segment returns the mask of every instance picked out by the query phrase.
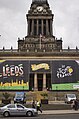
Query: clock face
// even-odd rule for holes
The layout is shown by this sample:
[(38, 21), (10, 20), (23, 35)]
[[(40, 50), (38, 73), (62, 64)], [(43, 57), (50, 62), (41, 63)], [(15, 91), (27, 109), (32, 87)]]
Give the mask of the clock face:
[(43, 7), (42, 6), (38, 6), (37, 9), (40, 13), (43, 9)]

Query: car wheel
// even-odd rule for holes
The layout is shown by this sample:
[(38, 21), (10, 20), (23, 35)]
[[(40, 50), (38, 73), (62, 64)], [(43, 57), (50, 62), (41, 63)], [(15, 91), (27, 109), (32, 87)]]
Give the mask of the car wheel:
[(34, 114), (30, 111), (28, 111), (26, 115), (29, 117), (30, 117)]
[(4, 117), (8, 117), (10, 115), (8, 111), (4, 112), (3, 115)]

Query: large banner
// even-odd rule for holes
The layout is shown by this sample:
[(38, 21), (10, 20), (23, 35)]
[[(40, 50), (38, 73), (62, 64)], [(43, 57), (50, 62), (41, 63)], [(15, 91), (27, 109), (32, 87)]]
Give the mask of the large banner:
[(52, 90), (75, 90), (79, 89), (79, 61), (71, 60), (60, 60), (56, 61), (53, 61), (52, 64)]
[(18, 61), (14, 60), (5, 60), (7, 61), (3, 60), (0, 60), (0, 90), (29, 90), (29, 85), (30, 75), (32, 74), (36, 74), (34, 73), (40, 74), (41, 72), (41, 74), (45, 73), (50, 75), (51, 76), (45, 78), (48, 80), (45, 81), (50, 80), (48, 79), (46, 78), (50, 78), (51, 81), (50, 81), (51, 89), (54, 90), (75, 90), (79, 89), (79, 61), (73, 60), (43, 60), (42, 61), (38, 60), (21, 60), (23, 61), (17, 60)]
[(28, 76), (29, 72), (28, 74), (29, 67), (29, 65), (28, 61), (15, 61), (17, 60), (10, 61), (0, 60), (0, 90), (28, 90), (29, 89), (28, 82)]

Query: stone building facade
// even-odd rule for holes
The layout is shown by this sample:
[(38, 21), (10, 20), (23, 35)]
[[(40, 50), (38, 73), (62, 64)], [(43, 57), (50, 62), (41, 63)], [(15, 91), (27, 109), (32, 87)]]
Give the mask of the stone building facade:
[(79, 89), (79, 50), (76, 46), (76, 49), (70, 49), (68, 46), (68, 49), (62, 49), (62, 39), (57, 39), (56, 36), (53, 35), (53, 23), (54, 15), (50, 9), (50, 8), (49, 4), (47, 0), (32, 0), (32, 2), (29, 10), (27, 16), (26, 14), (27, 24), (27, 32), (28, 30), (27, 36), (26, 36), (22, 39), (18, 38), (18, 49), (13, 49), (11, 46), (11, 49), (5, 49), (4, 46), (2, 50), (0, 50), (0, 90), (28, 90), (32, 91), (39, 90), (37, 91), (50, 90), (77, 90)]
[(23, 40), (19, 39), (18, 40), (18, 50), (21, 51), (37, 52), (42, 51), (44, 52), (59, 51), (62, 49), (62, 39), (60, 39), (58, 40), (53, 34), (53, 24), (54, 14), (53, 14), (51, 9), (50, 11), (50, 7), (47, 0), (33, 0), (29, 11), (28, 10), (28, 14), (26, 16), (28, 25), (27, 23), (27, 31), (28, 29), (27, 35)]

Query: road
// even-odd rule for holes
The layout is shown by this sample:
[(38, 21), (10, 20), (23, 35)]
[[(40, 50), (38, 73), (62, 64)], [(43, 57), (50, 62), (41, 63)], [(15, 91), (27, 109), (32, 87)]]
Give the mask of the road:
[[(5, 118), (8, 119), (79, 119), (79, 114), (68, 114), (54, 115), (40, 115), (42, 114), (38, 115), (37, 117), (11, 117)], [(0, 119), (5, 119), (3, 116), (0, 116)]]

